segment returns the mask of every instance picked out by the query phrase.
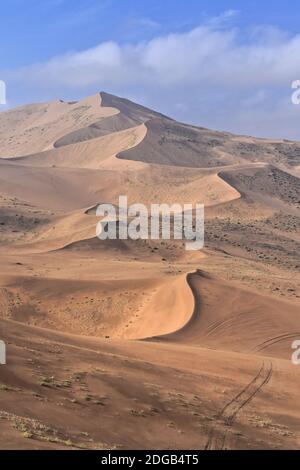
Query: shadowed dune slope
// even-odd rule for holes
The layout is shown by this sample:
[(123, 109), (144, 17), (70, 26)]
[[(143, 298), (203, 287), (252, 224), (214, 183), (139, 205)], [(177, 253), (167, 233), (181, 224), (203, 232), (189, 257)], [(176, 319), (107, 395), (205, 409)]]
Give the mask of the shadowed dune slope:
[(101, 91), (101, 105), (103, 108), (116, 109), (120, 112), (111, 116), (104, 116), (101, 120), (90, 125), (88, 127), (82, 128), (66, 135), (55, 142), (54, 146), (59, 147), (92, 139), (131, 128), (143, 123), (154, 117), (158, 116), (162, 117), (161, 114), (125, 99), (119, 98)]
[[(0, 339), (7, 343), (7, 364), (0, 369), (0, 448), (71, 449), (272, 449), (300, 448), (299, 369), (291, 363), (293, 341), (300, 338), (299, 291), (299, 187), (300, 143), (233, 135), (180, 123), (138, 104), (106, 93), (101, 93), (80, 101), (68, 103), (60, 101), (26, 106), (0, 114)], [(129, 203), (183, 205), (201, 203), (205, 205), (205, 248), (201, 252), (186, 251), (184, 240), (97, 240), (96, 235), (96, 206), (102, 203), (118, 204), (120, 195), (127, 195)]]
[(290, 358), (290, 346), (293, 340), (300, 336), (300, 320), (298, 304), (274, 299), (220, 280), (214, 279), (198, 271), (197, 273), (188, 275), (188, 281), (195, 299), (195, 308), (186, 325), (174, 334), (159, 339), (210, 348), (247, 353), (258, 353), (286, 359)]
[(52, 147), (56, 141), (72, 131), (78, 130), (86, 127), (102, 118), (112, 116), (120, 112), (116, 109), (101, 106), (101, 98), (100, 93), (77, 102), (70, 103), (59, 100), (51, 102), (24, 106), (4, 112), (0, 112), (0, 138), (1, 144), (0, 157), (11, 157), (22, 156), (43, 151)]
[(120, 113), (138, 122), (144, 122), (147, 127), (147, 136), (137, 147), (117, 154), (119, 158), (157, 164), (187, 167), (205, 168), (250, 162), (256, 163), (262, 161), (275, 164), (279, 164), (291, 170), (299, 166), (300, 158), (300, 144), (296, 142), (290, 142), (279, 140), (257, 139), (245, 136), (235, 136), (227, 132), (221, 132), (176, 122), (172, 119), (127, 100), (101, 92), (102, 106), (109, 106), (118, 109)]
[(140, 123), (136, 120), (130, 118), (120, 113), (119, 114), (109, 117), (101, 119), (101, 121), (96, 122), (85, 128), (80, 129), (66, 135), (55, 142), (54, 147), (57, 148), (76, 143), (82, 142), (101, 137), (114, 133), (122, 131), (130, 128), (135, 127)]
[(117, 156), (122, 159), (136, 160), (164, 165), (172, 165), (184, 167), (207, 168), (239, 164), (263, 162), (273, 164), (278, 164), (292, 170), (300, 163), (300, 145), (296, 143), (284, 144), (271, 141), (262, 141), (252, 138), (250, 144), (247, 138), (234, 136), (228, 133), (220, 132), (175, 122), (166, 118), (156, 117), (148, 120), (145, 124), (148, 130), (146, 138), (135, 148), (121, 153)]
[(127, 99), (118, 97), (111, 94), (105, 92), (101, 92), (101, 102), (103, 107), (113, 108), (117, 109), (124, 115), (130, 118), (139, 122), (145, 122), (152, 118), (158, 117), (161, 118), (165, 118), (171, 121), (171, 118), (169, 118), (160, 113), (133, 102)]
[(45, 151), (37, 154), (19, 158), (12, 161), (15, 163), (20, 163), (24, 165), (43, 167), (85, 168), (98, 169), (106, 159), (113, 156), (123, 149), (127, 149), (139, 144), (143, 139), (146, 133), (146, 129), (144, 125), (139, 126), (117, 132), (88, 140), (84, 140), (76, 143), (71, 143), (72, 139), (70, 139), (69, 144)]
[(280, 210), (280, 203), (284, 203), (286, 207), (294, 208), (300, 210), (300, 203), (299, 178), (271, 165), (264, 168), (250, 168), (242, 170), (240, 169), (221, 171), (218, 175), (229, 184), (234, 187), (245, 197), (249, 200), (263, 202), (268, 206), (272, 199), (274, 207), (276, 210), (276, 202)]
[(186, 167), (196, 167), (203, 168), (236, 163), (237, 159), (228, 154), (222, 157), (215, 150), (218, 146), (223, 144), (228, 137), (224, 134), (181, 124), (165, 118), (153, 118), (146, 122), (147, 134), (143, 142), (134, 151), (126, 151), (118, 154), (118, 158), (125, 159), (140, 160), (144, 162), (166, 165), (172, 165)]

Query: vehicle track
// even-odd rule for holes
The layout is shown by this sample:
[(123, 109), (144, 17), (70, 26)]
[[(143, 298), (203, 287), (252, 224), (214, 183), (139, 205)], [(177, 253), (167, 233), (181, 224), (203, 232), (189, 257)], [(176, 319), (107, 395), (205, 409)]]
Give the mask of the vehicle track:
[(222, 333), (226, 330), (230, 330), (233, 326), (236, 326), (238, 320), (242, 319), (244, 322), (247, 317), (247, 315), (251, 315), (252, 314), (257, 310), (260, 308), (256, 308), (254, 309), (248, 309), (230, 317), (220, 320), (218, 320), (210, 324), (207, 328), (204, 334), (205, 337), (214, 336), (215, 336), (220, 333), (220, 329)]
[(256, 395), (271, 379), (273, 371), (273, 367), (272, 363), (266, 366), (264, 362), (256, 375), (241, 392), (234, 397), (231, 401), (227, 403), (218, 415), (216, 424), (211, 428), (205, 450), (223, 450), (225, 446), (226, 438), (228, 431), (228, 427), (233, 425), (239, 412), (247, 405), (249, 404)]
[(249, 351), (249, 352), (253, 353), (254, 352), (259, 352), (264, 350), (273, 345), (281, 342), (285, 340), (291, 340), (295, 338), (299, 338), (300, 334), (300, 333), (295, 332), (293, 333), (288, 333), (284, 334), (274, 337), (270, 338), (267, 340), (259, 344), (254, 348)]

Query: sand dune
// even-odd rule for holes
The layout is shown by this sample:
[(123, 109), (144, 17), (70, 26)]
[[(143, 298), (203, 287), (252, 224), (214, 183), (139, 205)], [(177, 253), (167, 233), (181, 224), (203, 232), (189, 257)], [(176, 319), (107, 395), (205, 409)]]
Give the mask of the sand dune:
[[(263, 357), (238, 354), (190, 347), (148, 342), (116, 342), (71, 336), (32, 327), (27, 327), (11, 321), (3, 321), (1, 334), (9, 344), (10, 368), (1, 374), (8, 391), (1, 392), (1, 419), (4, 432), (1, 438), (1, 448), (68, 449), (139, 449), (142, 442), (145, 449), (166, 449), (172, 440), (172, 446), (181, 449), (189, 447), (193, 449), (215, 448), (256, 449), (297, 449), (299, 440), (299, 410), (296, 406), (299, 383), (298, 375), (290, 382), (293, 366), (283, 360), (273, 359), (271, 377), (265, 385), (262, 381), (252, 382), (263, 366), (270, 368), (269, 362)], [(217, 419), (215, 415), (232, 402), (225, 415)], [(254, 396), (249, 398), (247, 391), (250, 383), (254, 383), (249, 391)], [(32, 435), (32, 439), (24, 439), (22, 432)], [(118, 426), (114, 425), (117, 416)], [(287, 380), (291, 386), (286, 387)]]
[[(126, 279), (123, 273), (123, 279), (83, 280), (48, 278), (37, 279), (25, 277), (15, 277), (11, 276), (2, 281), (1, 293), (3, 302), (0, 314), (2, 318), (7, 318), (24, 323), (77, 334), (83, 334), (93, 336), (136, 339), (173, 332), (179, 328), (185, 323), (193, 308), (194, 299), (186, 281), (186, 276), (182, 275), (174, 277), (161, 276), (155, 279)], [(13, 297), (17, 297), (18, 301), (13, 301)]]
[[(300, 337), (299, 302), (300, 295), (299, 270), (300, 229), (298, 168), (300, 152), (300, 143), (237, 136), (179, 123), (168, 117), (122, 98), (103, 93), (69, 104), (62, 101), (26, 106), (0, 114), (0, 209), (0, 336), (8, 345), (8, 363), (0, 369), (0, 417), (2, 425), (0, 448), (45, 449), (98, 449), (163, 448), (192, 449), (297, 449), (300, 445), (298, 396), (299, 384), (298, 368), (291, 363), (291, 343)], [(200, 252), (185, 252), (183, 240), (109, 240), (100, 242), (96, 237), (96, 208), (99, 203), (117, 204), (120, 194), (127, 194), (129, 203), (205, 204), (205, 249)]]
[(52, 147), (57, 140), (69, 132), (89, 125), (103, 117), (109, 117), (120, 112), (115, 109), (101, 106), (101, 97), (99, 94), (82, 100), (78, 102), (69, 103), (58, 100), (54, 102), (23, 106), (0, 114), (0, 134), (1, 144), (0, 157), (10, 157), (21, 156), (35, 152), (40, 152)]
[(300, 210), (299, 195), (299, 180), (298, 178), (271, 165), (271, 166), (263, 168), (250, 168), (246, 171), (237, 169), (233, 171), (226, 171), (220, 172), (220, 176), (231, 185), (235, 187), (248, 198), (254, 200), (262, 201), (267, 205), (273, 203), (276, 209), (276, 202), (279, 209), (282, 208), (288, 211), (293, 209)]
[(105, 160), (123, 149), (127, 149), (139, 144), (144, 137), (146, 132), (144, 125), (117, 132), (93, 139), (58, 147), (35, 155), (31, 155), (17, 159), (22, 165), (26, 165), (42, 167), (56, 167), (79, 168), (87, 168), (98, 169)]
[(195, 307), (191, 316), (184, 326), (174, 334), (164, 338), (171, 341), (215, 349), (219, 347), (233, 351), (246, 353), (263, 351), (263, 354), (283, 358), (288, 360), (290, 356), (290, 342), (299, 337), (300, 325), (299, 309), (297, 304), (272, 299), (272, 298), (260, 295), (250, 290), (245, 290), (238, 286), (211, 278), (200, 272), (189, 275), (189, 283), (195, 298)]
[[(111, 188), (116, 182), (116, 175), (108, 172), (93, 171), (85, 169), (45, 168), (27, 166), (4, 161), (0, 160), (1, 176), (0, 175), (1, 187), (0, 191), (2, 195), (7, 197), (12, 196), (26, 202), (42, 208), (48, 208), (56, 210), (72, 210), (80, 208), (85, 208), (102, 200), (106, 191), (111, 192)], [(115, 193), (118, 193), (118, 188), (115, 186)]]

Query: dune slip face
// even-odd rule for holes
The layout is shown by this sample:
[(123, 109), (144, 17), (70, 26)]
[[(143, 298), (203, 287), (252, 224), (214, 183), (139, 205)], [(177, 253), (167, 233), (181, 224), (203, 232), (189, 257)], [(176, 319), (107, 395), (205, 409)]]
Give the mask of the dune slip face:
[[(300, 339), (300, 246), (299, 143), (239, 136), (180, 123), (169, 117), (123, 98), (103, 92), (79, 101), (57, 101), (24, 106), (0, 113), (0, 339), (6, 347), (6, 364), (0, 364), (0, 449), (77, 449), (110, 450), (143, 449), (298, 449), (300, 444), (299, 367), (292, 362), (293, 343)], [(156, 237), (141, 239), (99, 239), (96, 235), (98, 204), (118, 205), (119, 195), (126, 195), (129, 205), (139, 203), (149, 209), (153, 203), (205, 205), (205, 242), (203, 251), (186, 251), (184, 239)]]

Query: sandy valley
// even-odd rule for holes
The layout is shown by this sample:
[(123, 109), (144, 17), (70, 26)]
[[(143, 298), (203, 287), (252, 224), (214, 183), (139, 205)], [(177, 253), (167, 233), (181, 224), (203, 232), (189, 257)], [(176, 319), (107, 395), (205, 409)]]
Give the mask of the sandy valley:
[[(26, 106), (0, 113), (0, 338), (7, 344), (7, 364), (0, 366), (0, 448), (7, 449), (296, 449), (300, 447), (300, 367), (292, 364), (292, 342), (300, 338), (300, 194), (299, 187), (300, 143), (238, 136), (183, 124), (129, 101), (103, 92), (78, 102), (53, 102)], [(182, 240), (97, 240), (95, 232), (97, 221), (95, 209), (98, 203), (116, 203), (120, 194), (126, 194), (130, 203), (205, 203), (205, 250), (186, 252)]]

